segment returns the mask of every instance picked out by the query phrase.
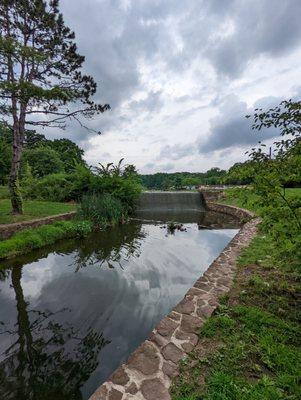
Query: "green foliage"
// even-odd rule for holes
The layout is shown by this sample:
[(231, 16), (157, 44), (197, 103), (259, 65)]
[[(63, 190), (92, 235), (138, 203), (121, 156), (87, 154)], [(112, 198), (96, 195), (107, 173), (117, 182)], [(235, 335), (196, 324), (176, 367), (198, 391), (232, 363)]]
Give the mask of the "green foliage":
[(191, 187), (195, 186), (204, 185), (214, 185), (221, 184), (224, 176), (226, 176), (226, 171), (222, 170), (218, 168), (213, 168), (203, 173), (179, 172), (173, 173), (158, 173), (146, 175), (140, 175), (142, 185), (148, 189), (163, 190), (181, 189), (187, 186)]
[(235, 204), (241, 207), (247, 208), (255, 212), (262, 217), (262, 222), (260, 226), (261, 236), (255, 239), (256, 247), (255, 255), (261, 253), (261, 240), (269, 244), (270, 249), (270, 255), (286, 263), (294, 264), (298, 265), (298, 260), (301, 256), (301, 227), (300, 223), (301, 219), (301, 189), (285, 189), (275, 184), (272, 188), (269, 181), (268, 184), (265, 179), (260, 176), (255, 179), (254, 188), (238, 189), (228, 189), (226, 192), (226, 202), (229, 204)]
[[(43, 177), (47, 175), (58, 173), (64, 171), (64, 166), (62, 161), (61, 161), (59, 153), (49, 147), (37, 147), (33, 149), (28, 149), (24, 151), (22, 159), (23, 163), (28, 164), (34, 177), (39, 178)], [(23, 167), (23, 175), (24, 173), (24, 165)]]
[(243, 163), (235, 163), (228, 171), (226, 175), (223, 179), (223, 183), (227, 184), (238, 185), (245, 185), (250, 184), (253, 182), (254, 178), (254, 166), (252, 161), (249, 160)]
[(68, 139), (64, 138), (62, 139), (56, 139), (52, 141), (48, 141), (47, 145), (49, 146), (58, 153), (59, 157), (62, 162), (66, 173), (70, 173), (74, 171), (77, 165), (85, 165), (85, 161), (83, 159), (84, 151), (75, 143)]
[(70, 199), (70, 194), (72, 190), (73, 184), (72, 186), (71, 176), (64, 173), (58, 173), (56, 174), (47, 175), (40, 179), (31, 179), (23, 180), (23, 191), (25, 199), (34, 199), (52, 201), (65, 201)]
[(139, 197), (141, 190), (140, 184), (134, 179), (127, 179), (126, 177), (114, 175), (115, 176), (93, 176), (89, 190), (90, 193), (104, 194), (108, 193), (120, 200), (123, 205), (130, 214), (135, 208), (135, 202)]
[(122, 205), (128, 213), (132, 212), (135, 207), (135, 203), (141, 192), (141, 187), (136, 174), (130, 174), (125, 169), (118, 173), (116, 168), (108, 173), (94, 173), (83, 164), (77, 164), (71, 174), (67, 174), (63, 173), (48, 175), (40, 179), (27, 180), (23, 180), (23, 192), (26, 198), (55, 201), (65, 201), (72, 200), (79, 201), (84, 194), (97, 194), (99, 195), (110, 194), (115, 198), (121, 201)]
[(26, 229), (18, 232), (9, 239), (0, 242), (0, 259), (11, 258), (19, 254), (24, 254), (41, 247), (55, 243), (57, 240), (62, 239), (87, 236), (92, 230), (92, 224), (88, 221), (59, 221), (50, 225), (46, 225), (33, 229)]
[(7, 199), (9, 196), (9, 194), (7, 186), (0, 186), (0, 200), (3, 199)]
[(83, 195), (78, 211), (79, 217), (84, 219), (89, 220), (97, 227), (104, 228), (108, 225), (114, 225), (118, 223), (122, 222), (127, 218), (127, 214), (120, 200), (115, 198), (109, 194), (94, 194), (90, 195)]

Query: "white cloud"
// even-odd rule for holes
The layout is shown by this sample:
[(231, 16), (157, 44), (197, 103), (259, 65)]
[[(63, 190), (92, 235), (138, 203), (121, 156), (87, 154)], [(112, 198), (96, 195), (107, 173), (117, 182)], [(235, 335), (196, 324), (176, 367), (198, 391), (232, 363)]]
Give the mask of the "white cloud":
[(121, 0), (61, 0), (62, 11), (68, 24), (75, 30), (80, 51), (86, 56), (85, 70), (94, 76), (99, 86), (98, 100), (111, 103), (112, 110), (92, 120), (89, 126), (104, 133), (100, 136), (92, 136), (74, 124), (63, 133), (55, 132), (49, 135), (55, 136), (68, 134), (85, 148), (87, 161), (94, 164), (105, 161), (116, 161), (123, 156), (127, 162), (135, 163), (142, 172), (169, 170), (205, 170), (215, 166), (227, 167), (244, 157), (241, 149), (254, 142), (255, 134), (249, 131), (248, 123), (244, 117), (260, 99), (272, 98), (281, 99), (291, 97), (298, 91), (300, 72), (301, 40), (301, 26), (299, 19), (301, 4), (300, 0), (275, 0), (272, 8), (270, 0), (230, 0), (226, 2), (215, 0), (185, 0), (181, 1), (165, 0)]

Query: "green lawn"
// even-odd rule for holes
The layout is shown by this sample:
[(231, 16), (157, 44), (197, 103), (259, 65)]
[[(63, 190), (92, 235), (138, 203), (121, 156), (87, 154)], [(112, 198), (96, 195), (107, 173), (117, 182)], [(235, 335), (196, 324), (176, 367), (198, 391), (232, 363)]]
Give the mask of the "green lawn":
[(40, 201), (24, 201), (24, 214), (19, 216), (14, 216), (10, 214), (11, 207), (9, 199), (0, 199), (0, 224), (4, 224), (17, 222), (29, 220), (54, 215), (65, 213), (76, 209), (76, 205), (74, 204), (54, 202)]
[[(259, 211), (258, 204), (257, 199), (258, 201), (258, 196), (247, 189), (234, 188), (232, 189), (226, 189), (226, 198), (219, 201), (231, 205), (235, 205), (244, 208), (248, 209), (255, 212)], [(289, 188), (284, 190), (285, 195), (286, 197), (297, 196), (301, 197), (301, 188)]]

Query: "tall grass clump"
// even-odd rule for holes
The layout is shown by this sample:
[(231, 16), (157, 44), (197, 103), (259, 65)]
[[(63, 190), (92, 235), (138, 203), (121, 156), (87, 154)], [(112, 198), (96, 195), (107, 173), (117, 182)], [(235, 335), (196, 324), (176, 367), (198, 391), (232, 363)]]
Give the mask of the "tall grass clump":
[(79, 207), (78, 214), (79, 218), (90, 220), (96, 227), (100, 228), (104, 228), (110, 225), (115, 225), (123, 222), (128, 218), (127, 212), (121, 201), (109, 194), (88, 194), (83, 196)]

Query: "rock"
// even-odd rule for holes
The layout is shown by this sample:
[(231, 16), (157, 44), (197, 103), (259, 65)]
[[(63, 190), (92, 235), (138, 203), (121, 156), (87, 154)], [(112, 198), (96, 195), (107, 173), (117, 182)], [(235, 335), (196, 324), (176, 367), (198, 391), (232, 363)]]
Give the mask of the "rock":
[(167, 317), (166, 317), (157, 325), (156, 329), (157, 331), (161, 336), (170, 338), (175, 330), (178, 326), (178, 323), (171, 319)]
[(112, 388), (109, 394), (108, 400), (121, 400), (123, 395), (123, 393), (119, 391), (114, 388)]
[(173, 343), (169, 343), (162, 349), (162, 353), (165, 359), (173, 362), (176, 363), (178, 362), (184, 357), (185, 353)]
[(137, 385), (133, 382), (132, 382), (126, 390), (126, 393), (132, 394), (133, 395), (137, 393), (138, 391)]
[(136, 369), (140, 372), (145, 375), (151, 375), (158, 371), (159, 367), (159, 357), (153, 345), (150, 342), (146, 341), (129, 357), (127, 364), (128, 368)]
[(157, 378), (154, 379), (146, 380), (145, 379), (142, 383), (141, 387), (141, 391), (146, 400), (170, 400), (171, 398), (167, 389), (161, 381)]
[(119, 367), (111, 376), (109, 380), (111, 380), (114, 384), (121, 385), (121, 386), (125, 385), (129, 382), (129, 378), (125, 371), (124, 371), (123, 367)]
[(192, 333), (183, 332), (182, 330), (177, 330), (175, 337), (180, 340), (183, 340), (188, 341), (195, 346), (197, 344), (198, 340), (198, 336), (196, 334)]
[(197, 311), (197, 315), (200, 317), (206, 317), (206, 318), (210, 316), (215, 309), (215, 307), (213, 306), (208, 305), (205, 305), (198, 307)]
[(195, 311), (195, 306), (193, 302), (192, 301), (187, 299), (184, 299), (175, 307), (175, 311), (182, 314), (190, 314)]
[(90, 400), (107, 400), (108, 388), (107, 390), (106, 386), (103, 385), (99, 387), (89, 399)]
[(177, 365), (171, 362), (164, 361), (162, 368), (163, 373), (169, 377), (172, 378), (177, 377), (175, 376), (179, 375), (179, 371)]
[(152, 332), (149, 337), (149, 340), (154, 343), (160, 348), (164, 346), (165, 345), (167, 340), (160, 335), (160, 334)]
[(188, 315), (183, 315), (181, 326), (182, 331), (189, 333), (197, 333), (199, 329), (203, 324), (204, 322), (201, 318), (195, 317)]

